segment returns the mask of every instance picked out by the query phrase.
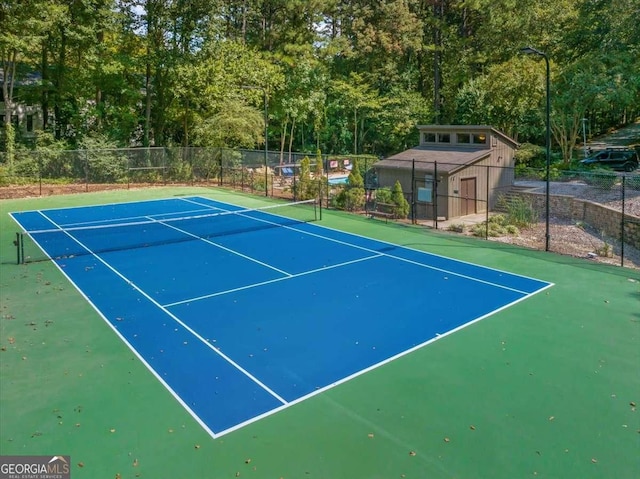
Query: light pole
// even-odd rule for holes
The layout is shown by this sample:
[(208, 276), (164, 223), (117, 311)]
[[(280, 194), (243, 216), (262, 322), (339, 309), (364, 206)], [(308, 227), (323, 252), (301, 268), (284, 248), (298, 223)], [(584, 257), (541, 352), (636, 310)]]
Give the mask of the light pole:
[(264, 112), (264, 159), (265, 181), (265, 196), (268, 196), (268, 132), (268, 107), (267, 92), (266, 88), (260, 86), (250, 85), (242, 86), (243, 89), (261, 90), (263, 92)]
[(550, 235), (549, 217), (550, 201), (550, 153), (551, 143), (550, 120), (550, 65), (548, 56), (543, 52), (529, 46), (521, 49), (521, 53), (541, 56), (544, 58), (546, 65), (546, 171), (545, 175), (546, 179), (546, 190), (545, 207), (546, 211), (545, 238), (545, 251), (549, 251)]

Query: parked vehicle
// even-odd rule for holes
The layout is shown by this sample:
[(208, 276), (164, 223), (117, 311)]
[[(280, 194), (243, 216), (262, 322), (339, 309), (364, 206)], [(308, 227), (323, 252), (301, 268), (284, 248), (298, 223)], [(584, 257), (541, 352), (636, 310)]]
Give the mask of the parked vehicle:
[(627, 147), (607, 147), (606, 149), (596, 152), (590, 156), (580, 161), (581, 165), (589, 167), (597, 166), (611, 169), (617, 171), (621, 171), (630, 172), (636, 170), (640, 165), (638, 154), (634, 149)]

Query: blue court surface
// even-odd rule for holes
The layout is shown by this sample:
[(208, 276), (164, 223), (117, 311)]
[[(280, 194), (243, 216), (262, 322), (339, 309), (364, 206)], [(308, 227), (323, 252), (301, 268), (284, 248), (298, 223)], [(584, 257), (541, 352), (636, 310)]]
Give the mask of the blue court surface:
[(203, 197), (184, 197), (150, 201), (12, 213), (14, 219), (89, 301), (111, 327), (174, 396), (214, 438), (294, 404), (370, 370), (552, 286), (547, 282), (491, 269), (323, 227), (316, 223), (289, 220), (279, 209), (251, 211)]

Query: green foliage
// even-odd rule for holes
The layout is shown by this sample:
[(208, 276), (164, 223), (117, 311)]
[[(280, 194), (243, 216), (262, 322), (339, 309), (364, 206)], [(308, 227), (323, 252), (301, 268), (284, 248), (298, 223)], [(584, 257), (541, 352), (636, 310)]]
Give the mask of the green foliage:
[(15, 157), (15, 130), (11, 122), (4, 122), (3, 126), (4, 128), (4, 144), (3, 144), (5, 153), (4, 158), (8, 169), (10, 170), (13, 168)]
[(538, 214), (530, 202), (518, 196), (508, 199), (504, 195), (498, 198), (498, 205), (507, 211), (506, 215), (496, 215), (491, 218), (492, 222), (497, 222), (503, 225), (513, 225), (520, 228), (525, 228), (530, 226), (538, 221)]
[(464, 233), (466, 229), (466, 225), (463, 223), (452, 223), (447, 227), (447, 231), (449, 231), (457, 233)]
[(519, 235), (519, 227), (513, 222), (513, 218), (509, 215), (496, 214), (490, 217), (488, 223), (484, 222), (474, 225), (471, 229), (472, 235), (479, 237), (484, 237), (488, 234), (489, 237), (497, 237), (511, 235)]
[[(85, 136), (100, 132), (120, 145), (257, 147), (264, 144), (264, 99), (268, 106), (269, 148), (308, 152), (320, 149), (331, 154), (371, 153), (378, 157), (417, 145), (416, 123), (491, 124), (521, 142), (545, 144), (545, 61), (540, 57), (519, 55), (523, 41), (545, 51), (551, 61), (553, 147), (567, 164), (580, 136), (581, 118), (588, 118), (592, 135), (634, 120), (640, 112), (640, 60), (636, 0), (519, 2), (517, 15), (513, 15), (513, 2), (430, 2), (391, 0), (372, 2), (282, 1), (213, 2), (204, 0), (134, 2), (140, 8), (127, 8), (132, 2), (37, 1), (4, 3), (0, 51), (7, 80), (18, 104), (44, 104), (53, 118), (49, 125), (57, 140), (66, 139), (70, 148), (77, 148)], [(517, 167), (541, 167), (541, 155), (520, 153)], [(15, 58), (19, 62), (16, 79), (8, 74)], [(18, 133), (16, 143), (28, 144)], [(31, 81), (32, 73), (42, 81)]]
[(397, 179), (391, 191), (391, 202), (393, 205), (393, 214), (395, 218), (403, 219), (408, 217), (410, 206), (408, 202), (405, 198), (403, 194), (402, 186)]
[(524, 143), (515, 151), (514, 157), (517, 169), (519, 167), (540, 168), (544, 168), (546, 164), (546, 152), (545, 148), (540, 146), (529, 143)]
[(364, 182), (358, 166), (358, 160), (354, 159), (353, 167), (348, 178), (348, 186), (343, 188), (337, 196), (336, 201), (338, 207), (350, 211), (356, 211), (362, 209), (365, 203), (365, 199)]
[(383, 187), (376, 190), (376, 201), (380, 203), (391, 204), (392, 202), (392, 193), (391, 189), (387, 187)]
[(93, 134), (82, 138), (79, 145), (83, 152), (83, 157), (78, 158), (80, 162), (86, 161), (87, 165), (86, 174), (89, 181), (93, 183), (116, 183), (126, 181), (128, 165), (127, 158), (123, 155), (121, 151), (115, 150), (116, 146), (101, 134)]
[(300, 163), (300, 171), (296, 182), (294, 186), (295, 195), (298, 200), (305, 200), (315, 198), (317, 197), (317, 186), (311, 177), (310, 160), (308, 156), (305, 156)]

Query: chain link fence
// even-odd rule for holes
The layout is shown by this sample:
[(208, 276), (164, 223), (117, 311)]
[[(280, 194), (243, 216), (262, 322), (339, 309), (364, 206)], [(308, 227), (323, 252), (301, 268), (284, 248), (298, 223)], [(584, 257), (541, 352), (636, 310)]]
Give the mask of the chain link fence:
[(298, 200), (319, 198), (323, 207), (347, 210), (377, 218), (400, 221), (575, 256), (627, 266), (640, 266), (640, 172), (621, 173), (597, 171), (562, 171), (551, 169), (548, 184), (545, 170), (510, 168), (484, 164), (466, 165), (432, 162), (412, 162), (393, 169), (376, 166), (378, 158), (371, 156), (322, 156), (259, 150), (237, 150), (218, 148), (137, 148), (133, 149), (16, 152), (12, 162), (0, 161), (0, 197), (41, 196), (61, 192), (70, 193), (109, 189), (174, 184), (225, 187), (260, 195)]

